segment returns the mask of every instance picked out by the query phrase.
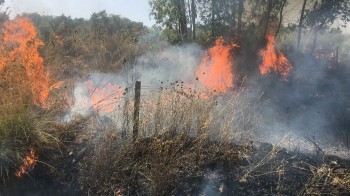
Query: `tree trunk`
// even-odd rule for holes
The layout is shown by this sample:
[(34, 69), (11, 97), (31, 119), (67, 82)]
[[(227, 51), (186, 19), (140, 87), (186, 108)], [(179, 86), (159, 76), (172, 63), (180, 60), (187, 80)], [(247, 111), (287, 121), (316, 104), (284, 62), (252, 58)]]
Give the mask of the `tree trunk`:
[(192, 22), (192, 9), (191, 5), (190, 0), (187, 0), (188, 14), (189, 18), (188, 22), (190, 26), (188, 34), (189, 38), (192, 38), (192, 29), (193, 31)]
[(237, 9), (237, 4), (236, 0), (231, 0), (233, 1), (231, 5), (231, 11), (232, 13), (231, 18), (230, 29), (232, 33), (235, 33), (236, 29), (236, 25), (237, 25), (236, 21)]
[(297, 44), (297, 50), (298, 52), (300, 48), (301, 34), (302, 29), (302, 25), (304, 18), (304, 16), (305, 8), (307, 0), (304, 0), (303, 2), (302, 11), (301, 9), (301, 14), (298, 27), (299, 29), (298, 28)]
[(180, 0), (180, 13), (179, 20), (181, 32), (182, 35), (181, 36), (186, 39), (187, 37), (187, 20), (186, 13), (185, 0)]
[(318, 35), (318, 30), (320, 29), (316, 28), (315, 27), (314, 33), (314, 37), (312, 46), (311, 50), (311, 54), (312, 56), (316, 48), (317, 41)]
[(275, 34), (275, 36), (276, 38), (278, 34), (282, 23), (283, 17), (283, 13), (284, 7), (287, 1), (288, 0), (284, 0), (282, 3), (282, 6), (279, 14), (280, 14), (279, 22), (278, 27)]
[(177, 15), (178, 23), (178, 34), (182, 40), (187, 38), (187, 26), (186, 9), (185, 0), (180, 0), (176, 1), (176, 6), (178, 17)]
[(272, 9), (272, 0), (268, 0), (268, 5), (267, 9), (266, 18), (264, 30), (264, 32), (263, 36), (266, 37), (268, 29), (270, 18), (271, 13)]
[(215, 10), (215, 1), (217, 0), (211, 0), (212, 5), (211, 6), (211, 28), (212, 34), (211, 32), (213, 39), (215, 36), (215, 16), (214, 18)]
[(238, 4), (238, 11), (237, 26), (237, 34), (239, 34), (240, 36), (242, 29), (242, 17), (244, 10), (244, 0), (237, 0), (239, 1)]
[(191, 0), (191, 14), (192, 22), (191, 20), (192, 24), (192, 39), (195, 40), (196, 38), (196, 23), (197, 11), (196, 7), (195, 0)]

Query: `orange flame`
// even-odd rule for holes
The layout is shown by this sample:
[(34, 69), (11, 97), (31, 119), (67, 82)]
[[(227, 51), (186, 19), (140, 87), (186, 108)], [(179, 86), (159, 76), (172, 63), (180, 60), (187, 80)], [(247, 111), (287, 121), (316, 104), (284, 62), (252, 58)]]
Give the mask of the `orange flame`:
[(46, 101), (48, 97), (50, 90), (59, 86), (57, 84), (50, 87), (50, 77), (48, 72), (43, 69), (44, 62), (38, 51), (39, 47), (43, 46), (45, 44), (37, 37), (37, 33), (35, 27), (29, 19), (25, 17), (21, 17), (11, 21), (7, 21), (3, 24), (2, 31), (2, 38), (0, 42), (0, 71), (6, 66), (13, 65), (14, 63), (21, 64), (25, 68), (26, 74), (27, 79), (30, 84), (32, 93), (34, 98), (34, 103), (37, 105), (46, 108)]
[(119, 100), (121, 96), (123, 96), (124, 91), (121, 87), (117, 85), (112, 83), (108, 83), (100, 87), (101, 86), (96, 86), (93, 81), (90, 80), (85, 83), (89, 91), (90, 97), (89, 96), (89, 101), (91, 104), (93, 109), (98, 112), (104, 114), (110, 113), (116, 110), (117, 109)]
[(325, 49), (321, 47), (317, 48), (319, 49), (316, 49), (314, 53), (315, 53), (315, 58), (318, 59), (322, 59), (333, 60), (337, 57), (336, 56), (335, 52), (334, 52), (330, 50)]
[(230, 54), (230, 49), (233, 47), (237, 47), (237, 45), (229, 46), (223, 46), (224, 39), (221, 37), (216, 40), (215, 46), (209, 49), (206, 55), (202, 59), (201, 63), (196, 71), (196, 75), (201, 84), (207, 89), (215, 93), (215, 94), (228, 92), (227, 91), (233, 87), (233, 76), (232, 72), (233, 60)]
[(20, 177), (32, 170), (33, 170), (37, 162), (38, 158), (38, 157), (35, 152), (31, 147), (29, 155), (26, 156), (23, 161), (23, 165), (16, 171), (15, 175), (18, 177)]
[(263, 60), (261, 64), (259, 66), (261, 74), (264, 75), (269, 73), (272, 71), (274, 71), (279, 74), (285, 77), (287, 77), (292, 69), (292, 65), (290, 64), (288, 60), (282, 52), (275, 48), (275, 37), (272, 35), (268, 35), (266, 39), (267, 39), (267, 45), (265, 49), (260, 50), (259, 54), (262, 58)]

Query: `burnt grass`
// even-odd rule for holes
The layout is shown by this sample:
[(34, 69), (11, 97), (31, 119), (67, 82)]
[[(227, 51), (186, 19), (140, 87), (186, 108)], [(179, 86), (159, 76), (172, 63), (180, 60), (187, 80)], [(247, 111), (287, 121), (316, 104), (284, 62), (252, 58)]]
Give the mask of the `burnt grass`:
[[(314, 168), (325, 166), (333, 173), (339, 171), (349, 173), (350, 161), (338, 157), (312, 154), (304, 154), (300, 152), (290, 152), (283, 148), (266, 143), (252, 143), (245, 145), (224, 144), (214, 141), (207, 140), (202, 143), (202, 151), (198, 157), (185, 158), (186, 164), (167, 162), (176, 160), (156, 156), (163, 155), (161, 148), (158, 154), (154, 152), (154, 147), (161, 143), (165, 145), (163, 151), (179, 158), (181, 158), (172, 152), (178, 150), (189, 153), (192, 148), (197, 142), (195, 138), (182, 135), (180, 144), (170, 138), (149, 138), (136, 140), (135, 144), (127, 147), (130, 151), (122, 152), (124, 159), (112, 159), (109, 165), (105, 165), (107, 171), (93, 171), (94, 159), (86, 141), (77, 145), (73, 143), (67, 146), (63, 153), (71, 154), (57, 159), (51, 167), (39, 163), (31, 173), (21, 178), (10, 178), (6, 185), (1, 188), (0, 195), (110, 195), (116, 195), (120, 194), (127, 195), (316, 195), (320, 194), (331, 195), (346, 195), (349, 190), (345, 188), (328, 182), (327, 176), (320, 176), (316, 184), (312, 182), (316, 175)], [(164, 160), (158, 165), (151, 165), (155, 163), (148, 159), (154, 156), (157, 161)], [(143, 168), (146, 162), (150, 163), (149, 167)], [(217, 153), (208, 157), (207, 153)], [(159, 182), (150, 183), (158, 178)], [(165, 169), (174, 171), (166, 173)], [(80, 172), (87, 169), (92, 169), (89, 171)], [(238, 155), (244, 152), (244, 156)], [(103, 166), (97, 169), (105, 169)], [(225, 149), (231, 153), (224, 152)]]

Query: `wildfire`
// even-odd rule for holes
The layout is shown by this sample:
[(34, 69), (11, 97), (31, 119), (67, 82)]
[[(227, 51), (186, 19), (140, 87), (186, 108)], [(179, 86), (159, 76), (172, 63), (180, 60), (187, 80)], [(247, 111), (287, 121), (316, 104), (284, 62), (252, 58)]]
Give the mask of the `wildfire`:
[(207, 54), (204, 55), (198, 69), (196, 71), (196, 75), (201, 84), (207, 89), (215, 93), (215, 94), (227, 92), (231, 88), (233, 87), (233, 76), (232, 72), (233, 60), (230, 54), (230, 49), (238, 45), (224, 46), (224, 39), (221, 37), (216, 40), (216, 41), (214, 46), (208, 50)]
[(263, 60), (261, 64), (259, 66), (261, 74), (264, 75), (269, 73), (273, 71), (285, 77), (287, 77), (292, 69), (292, 65), (290, 64), (288, 60), (283, 53), (276, 48), (275, 47), (275, 37), (272, 35), (268, 35), (266, 39), (267, 39), (267, 45), (265, 49), (260, 50), (259, 54), (262, 58)]
[(2, 38), (0, 41), (0, 71), (7, 66), (12, 66), (16, 64), (22, 65), (25, 69), (26, 79), (24, 80), (28, 80), (34, 99), (35, 104), (44, 108), (46, 107), (46, 101), (48, 97), (50, 90), (60, 87), (58, 83), (50, 86), (50, 76), (48, 72), (43, 69), (44, 62), (38, 51), (39, 47), (43, 46), (45, 44), (37, 37), (37, 33), (35, 27), (29, 19), (25, 17), (21, 17), (11, 21), (7, 21), (3, 24), (2, 31)]
[(33, 170), (37, 162), (38, 158), (38, 157), (35, 152), (31, 147), (29, 155), (26, 156), (23, 161), (23, 165), (17, 170), (15, 174), (17, 177), (21, 177), (22, 175), (27, 173), (32, 170)]
[(85, 82), (85, 86), (86, 86), (89, 92), (89, 97), (90, 95), (88, 102), (91, 103), (92, 108), (96, 111), (103, 114), (110, 113), (116, 110), (117, 108), (120, 97), (123, 96), (124, 90), (119, 86), (113, 83), (107, 82), (109, 83), (102, 85), (104, 86), (99, 86), (95, 85), (93, 81), (89, 80), (89, 81)]
[(325, 49), (321, 47), (319, 48), (314, 52), (315, 54), (315, 58), (318, 59), (323, 59), (332, 60), (336, 59), (336, 56), (335, 52), (334, 52), (330, 50)]

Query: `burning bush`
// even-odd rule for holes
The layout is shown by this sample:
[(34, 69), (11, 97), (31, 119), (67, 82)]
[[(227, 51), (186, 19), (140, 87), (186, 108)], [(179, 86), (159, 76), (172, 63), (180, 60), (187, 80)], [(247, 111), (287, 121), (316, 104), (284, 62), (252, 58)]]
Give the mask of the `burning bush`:
[(43, 69), (43, 60), (39, 53), (38, 48), (43, 44), (37, 36), (35, 28), (28, 18), (17, 18), (13, 21), (8, 21), (4, 23), (2, 30), (2, 37), (0, 49), (0, 117), (0, 163), (1, 171), (7, 171), (0, 174), (2, 178), (10, 177), (15, 175), (15, 170), (17, 170), (16, 175), (21, 176), (34, 168), (38, 158), (38, 153), (45, 149), (49, 149), (58, 142), (54, 132), (50, 125), (55, 115), (52, 115), (58, 107), (53, 107), (47, 103), (49, 92), (60, 85), (57, 84), (50, 87), (50, 81), (48, 72)]
[(287, 77), (292, 68), (292, 66), (289, 62), (288, 60), (282, 52), (275, 48), (275, 37), (272, 35), (268, 35), (266, 39), (267, 39), (267, 43), (266, 48), (259, 51), (259, 55), (262, 57), (262, 61), (260, 65), (259, 66), (261, 74), (264, 75), (269, 73), (272, 71), (274, 71), (279, 74), (285, 77)]

